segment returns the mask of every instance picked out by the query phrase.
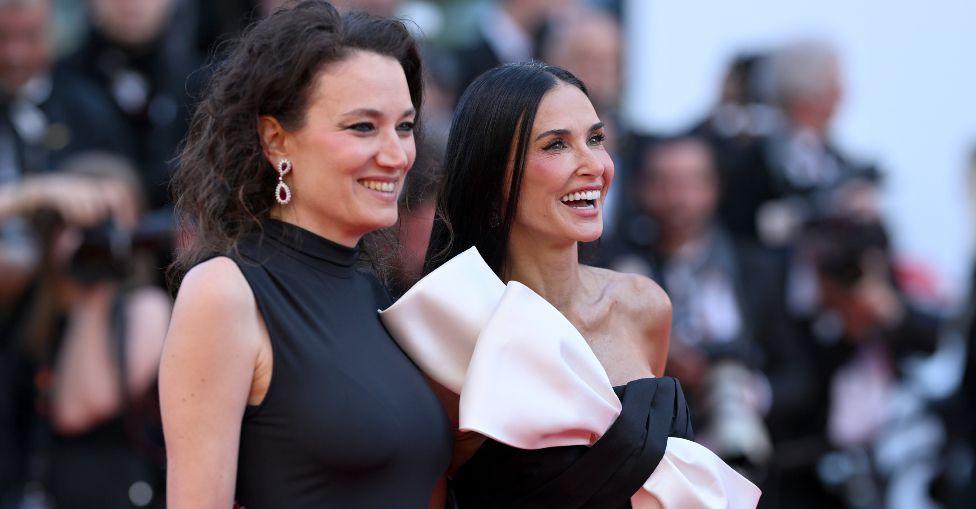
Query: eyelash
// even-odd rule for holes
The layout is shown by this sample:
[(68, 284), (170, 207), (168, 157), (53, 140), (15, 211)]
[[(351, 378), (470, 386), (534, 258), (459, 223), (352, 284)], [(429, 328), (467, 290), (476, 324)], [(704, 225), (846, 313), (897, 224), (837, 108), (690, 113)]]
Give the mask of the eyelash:
[[(542, 148), (546, 151), (557, 150), (562, 149), (566, 147), (565, 142), (560, 139), (556, 139)], [(599, 133), (592, 136), (588, 139), (588, 143), (592, 146), (597, 146), (601, 145), (605, 140), (605, 134)]]
[[(347, 129), (361, 133), (367, 133), (375, 130), (375, 125), (368, 122), (362, 122), (347, 126)], [(396, 129), (401, 132), (413, 132), (415, 126), (415, 122), (403, 122), (398, 124)]]
[(362, 133), (370, 132), (376, 128), (372, 123), (364, 122), (353, 124), (348, 126), (347, 129)]
[(561, 140), (557, 139), (543, 147), (543, 150), (548, 151), (565, 148), (566, 147), (565, 143)]

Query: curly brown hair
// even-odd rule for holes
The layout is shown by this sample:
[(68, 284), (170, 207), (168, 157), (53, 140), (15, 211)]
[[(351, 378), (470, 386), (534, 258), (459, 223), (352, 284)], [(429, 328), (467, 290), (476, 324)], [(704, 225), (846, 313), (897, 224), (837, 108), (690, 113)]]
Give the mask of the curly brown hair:
[(303, 127), (315, 80), (325, 66), (343, 60), (356, 51), (367, 51), (396, 59), (404, 69), (412, 103), (419, 115), (423, 93), (420, 56), (416, 42), (401, 21), (359, 13), (340, 15), (332, 5), (322, 0), (306, 0), (290, 8), (281, 9), (250, 27), (217, 66), (193, 115), (171, 184), (175, 202), (175, 213), (181, 243), (170, 271), (170, 279), (175, 287), (190, 268), (211, 255), (232, 251), (241, 237), (261, 229), (261, 221), (269, 216), (275, 202), (274, 193), (277, 177), (263, 151), (258, 132), (258, 117), (265, 115), (272, 116), (288, 131)]

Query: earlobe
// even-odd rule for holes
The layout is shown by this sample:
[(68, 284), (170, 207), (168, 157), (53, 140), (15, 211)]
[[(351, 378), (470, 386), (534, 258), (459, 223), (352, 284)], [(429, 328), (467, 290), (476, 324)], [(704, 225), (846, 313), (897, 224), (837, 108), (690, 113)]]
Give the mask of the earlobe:
[(276, 162), (288, 157), (285, 147), (285, 140), (287, 132), (275, 118), (269, 115), (263, 115), (258, 117), (258, 132), (264, 154), (267, 159), (276, 167)]

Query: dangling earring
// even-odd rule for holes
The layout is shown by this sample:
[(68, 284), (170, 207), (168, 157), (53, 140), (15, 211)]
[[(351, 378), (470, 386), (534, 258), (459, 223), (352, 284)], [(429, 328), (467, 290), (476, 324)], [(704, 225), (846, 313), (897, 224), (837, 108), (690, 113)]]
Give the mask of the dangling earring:
[(292, 165), (288, 159), (283, 159), (278, 163), (277, 171), (279, 175), (278, 179), (278, 183), (275, 189), (275, 198), (280, 205), (286, 205), (291, 201), (292, 195), (291, 191), (287, 184), (283, 180), (285, 175), (291, 171)]

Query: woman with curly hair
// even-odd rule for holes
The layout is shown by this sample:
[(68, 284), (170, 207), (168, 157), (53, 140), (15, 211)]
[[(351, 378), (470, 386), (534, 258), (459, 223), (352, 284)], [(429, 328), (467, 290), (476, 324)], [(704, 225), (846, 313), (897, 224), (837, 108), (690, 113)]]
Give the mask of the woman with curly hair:
[(357, 268), (370, 254), (363, 237), (397, 222), (397, 196), (415, 157), (414, 130), (422, 100), (421, 65), (416, 44), (401, 22), (359, 14), (339, 15), (329, 3), (308, 0), (291, 9), (280, 10), (251, 28), (217, 70), (195, 113), (174, 181), (176, 211), (185, 241), (174, 264), (174, 279), (181, 282), (160, 367), (160, 392), (168, 458), (168, 502), (174, 507), (230, 507), (234, 501), (251, 509), (270, 507), (392, 507), (427, 507), (451, 456), (451, 425), (421, 373), (390, 338), (374, 311), (390, 303), (376, 277)]

